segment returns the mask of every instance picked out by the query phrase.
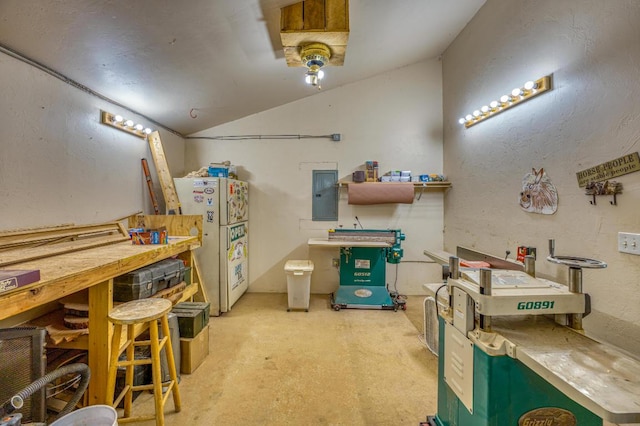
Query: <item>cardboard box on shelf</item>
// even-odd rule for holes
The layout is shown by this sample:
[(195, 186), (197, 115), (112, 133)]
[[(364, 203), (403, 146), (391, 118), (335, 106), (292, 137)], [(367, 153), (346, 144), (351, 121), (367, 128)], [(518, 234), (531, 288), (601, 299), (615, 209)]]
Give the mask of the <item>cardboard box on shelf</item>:
[(209, 326), (208, 324), (193, 338), (180, 338), (180, 347), (181, 353), (180, 372), (183, 374), (191, 374), (200, 366), (209, 353)]
[(168, 244), (168, 233), (164, 227), (156, 230), (151, 230), (141, 231), (137, 229), (130, 229), (129, 232), (131, 238), (132, 244), (137, 245), (162, 244)]

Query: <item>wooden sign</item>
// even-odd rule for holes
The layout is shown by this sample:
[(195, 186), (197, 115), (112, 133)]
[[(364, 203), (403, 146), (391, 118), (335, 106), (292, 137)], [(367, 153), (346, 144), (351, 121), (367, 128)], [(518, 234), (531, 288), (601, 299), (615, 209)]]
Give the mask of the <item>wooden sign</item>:
[(640, 158), (638, 152), (636, 152), (613, 160), (576, 173), (579, 187), (584, 187), (590, 182), (598, 182), (603, 181), (626, 174), (638, 171), (640, 171)]

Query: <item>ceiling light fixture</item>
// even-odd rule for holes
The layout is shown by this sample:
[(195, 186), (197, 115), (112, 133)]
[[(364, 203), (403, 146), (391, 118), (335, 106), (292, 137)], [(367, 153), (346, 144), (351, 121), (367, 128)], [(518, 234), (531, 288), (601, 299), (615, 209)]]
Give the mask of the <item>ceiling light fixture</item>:
[(303, 63), (308, 69), (305, 75), (305, 82), (308, 84), (321, 89), (320, 81), (324, 78), (324, 72), (322, 69), (328, 62), (331, 56), (331, 52), (328, 46), (322, 43), (312, 43), (301, 47), (300, 54)]
[(499, 102), (495, 100), (475, 111), (459, 119), (458, 122), (468, 128), (488, 118), (492, 117), (501, 112), (519, 104), (551, 89), (551, 76), (546, 76), (534, 81), (528, 81), (520, 88), (516, 88), (511, 91), (510, 95), (504, 95), (499, 98)]
[(145, 127), (141, 123), (135, 124), (133, 120), (123, 118), (121, 115), (115, 115), (105, 111), (101, 111), (101, 123), (115, 128), (126, 132), (141, 138), (146, 138), (152, 131), (149, 127)]

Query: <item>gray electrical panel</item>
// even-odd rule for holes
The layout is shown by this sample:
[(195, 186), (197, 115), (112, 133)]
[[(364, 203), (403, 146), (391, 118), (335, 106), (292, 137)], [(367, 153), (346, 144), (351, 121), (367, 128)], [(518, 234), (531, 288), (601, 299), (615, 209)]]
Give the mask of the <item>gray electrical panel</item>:
[(312, 203), (312, 221), (338, 221), (338, 202), (339, 198), (337, 182), (338, 180), (338, 170), (313, 170)]

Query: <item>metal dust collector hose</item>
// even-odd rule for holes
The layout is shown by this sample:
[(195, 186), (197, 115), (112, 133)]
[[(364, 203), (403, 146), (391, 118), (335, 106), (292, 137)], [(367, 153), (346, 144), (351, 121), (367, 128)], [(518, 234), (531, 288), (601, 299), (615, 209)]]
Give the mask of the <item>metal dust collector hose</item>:
[(63, 409), (53, 420), (60, 418), (72, 411), (81, 398), (88, 386), (90, 375), (89, 367), (85, 364), (81, 363), (74, 363), (57, 369), (45, 375), (33, 382), (13, 396), (0, 407), (0, 419), (6, 415), (10, 414), (23, 406), (24, 400), (47, 384), (67, 374), (79, 373), (81, 377), (78, 388), (73, 396), (67, 403)]

